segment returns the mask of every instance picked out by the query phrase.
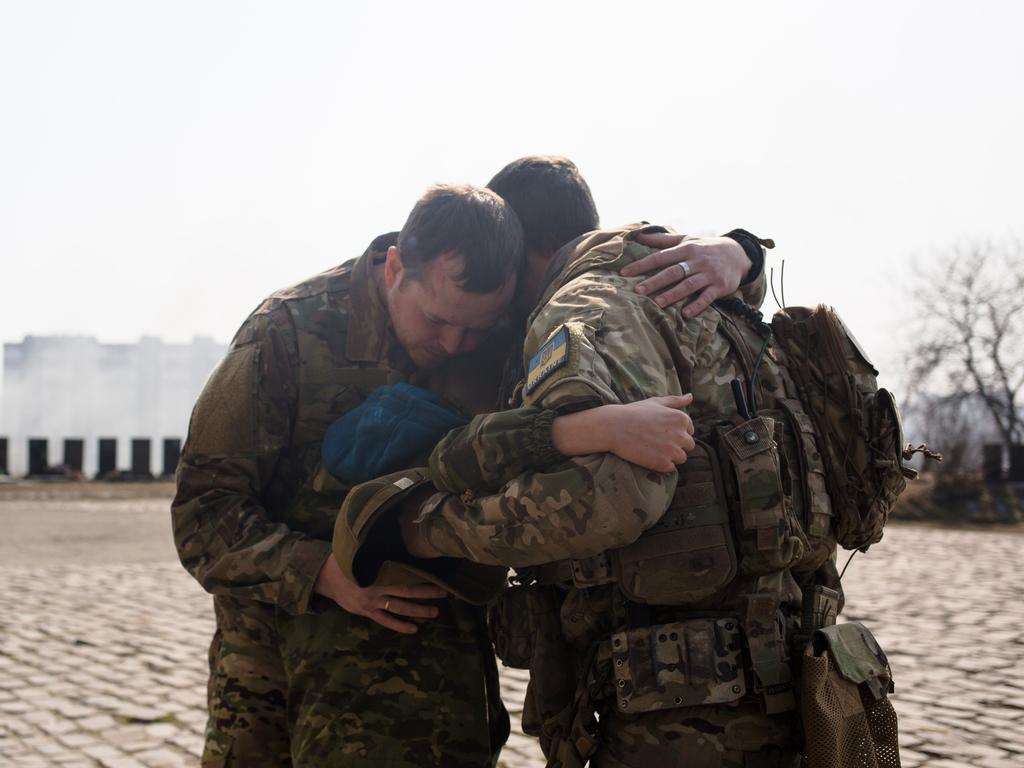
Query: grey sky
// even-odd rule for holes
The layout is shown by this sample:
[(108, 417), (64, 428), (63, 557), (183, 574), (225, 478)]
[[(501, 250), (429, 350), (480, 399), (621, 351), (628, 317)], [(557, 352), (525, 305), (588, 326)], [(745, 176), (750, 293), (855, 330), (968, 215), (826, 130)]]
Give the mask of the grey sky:
[(1024, 6), (1014, 2), (788, 3), (572, 2), (466, 3), (48, 2), (0, 2), (0, 341), (16, 341), (26, 334), (90, 334), (107, 341), (133, 341), (145, 332), (178, 341), (200, 333), (225, 341), (263, 294), (358, 254), (375, 234), (398, 227), (421, 190), (435, 181), (484, 183), (503, 163), (525, 153), (561, 153), (575, 160), (591, 183), (606, 225), (644, 218), (698, 233), (743, 226), (776, 239), (786, 263), (786, 297), (790, 303), (832, 302), (883, 365), (898, 353), (904, 289), (916, 279), (909, 264), (963, 238), (1024, 235), (1024, 48), (1019, 42)]

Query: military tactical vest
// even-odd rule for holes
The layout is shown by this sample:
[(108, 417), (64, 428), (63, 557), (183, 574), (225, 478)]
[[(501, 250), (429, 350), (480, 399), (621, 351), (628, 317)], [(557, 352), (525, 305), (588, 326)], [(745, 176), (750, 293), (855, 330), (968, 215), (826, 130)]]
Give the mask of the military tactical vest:
[[(599, 642), (595, 657), (598, 668), (610, 670), (617, 707), (623, 712), (641, 712), (670, 707), (734, 702), (751, 695), (762, 700), (768, 713), (790, 710), (794, 705), (789, 658), (791, 641), (800, 631), (801, 588), (810, 597), (817, 581), (835, 587), (836, 523), (819, 433), (809, 411), (807, 391), (796, 384), (784, 346), (771, 342), (771, 328), (756, 310), (735, 299), (708, 308), (727, 352), (712, 363), (714, 376), (695, 377), (679, 339), (664, 333), (683, 392), (692, 392), (697, 447), (678, 469), (678, 483), (673, 500), (661, 519), (633, 544), (586, 559), (563, 561), (538, 568), (537, 580), (573, 589), (613, 588), (611, 604), (622, 603), (626, 620)], [(613, 233), (599, 233), (577, 244), (575, 254), (584, 254), (566, 267), (548, 294), (590, 269), (615, 270), (649, 252), (628, 238), (624, 241)], [(833, 619), (837, 605), (826, 611)], [(816, 570), (832, 576), (820, 579)]]
[[(683, 605), (700, 601), (726, 587), (737, 574), (755, 575), (790, 569), (813, 570), (831, 554), (832, 510), (814, 432), (780, 350), (770, 345), (759, 313), (736, 300), (707, 310), (717, 316), (717, 332), (728, 339), (728, 354), (718, 362), (713, 386), (696, 385), (681, 348), (670, 349), (682, 392), (693, 392), (697, 448), (679, 469), (679, 481), (672, 504), (658, 523), (633, 544), (598, 556), (557, 566), (577, 587), (615, 581), (629, 600), (654, 605)], [(636, 243), (601, 233), (579, 243), (575, 252), (586, 251), (562, 273), (549, 295), (573, 278), (595, 268), (614, 270), (648, 252)], [(666, 343), (679, 345), (680, 341), (667, 336)], [(823, 543), (812, 547), (808, 537)], [(726, 376), (737, 384), (720, 383)]]
[[(283, 305), (289, 316), (294, 345), (288, 365), (294, 370), (290, 439), (271, 487), (265, 491), (265, 503), (275, 519), (315, 538), (330, 540), (336, 513), (349, 487), (338, 484), (325, 488), (317, 479), (321, 444), (327, 429), (334, 420), (361, 403), (375, 387), (405, 380), (408, 371), (385, 360), (371, 339), (384, 340), (387, 326), (385, 317), (359, 316), (380, 313), (381, 307), (370, 313), (363, 305), (369, 303), (368, 291), (376, 288), (353, 283), (370, 279), (372, 264), (382, 258), (397, 234), (378, 236), (360, 259), (346, 263), (291, 288), (274, 293), (264, 305)], [(349, 335), (357, 336), (356, 344), (349, 344)]]
[(297, 395), (288, 457), (288, 477), (301, 479), (298, 487), (282, 495), (282, 503), (273, 507), (273, 512), (291, 528), (320, 539), (331, 540), (338, 509), (353, 485), (334, 478), (320, 465), (321, 445), (327, 429), (335, 420), (362, 403), (378, 387), (405, 381), (428, 388), (462, 413), (486, 412), (495, 408), (500, 369), (493, 358), (503, 355), (510, 338), (497, 332), (486, 347), (446, 362), (428, 371), (416, 371), (408, 357), (389, 336), (390, 321), (372, 283), (372, 267), (384, 259), (388, 247), (397, 241), (397, 232), (377, 237), (360, 260), (349, 262), (290, 289), (275, 294), (270, 300), (284, 302), (292, 319), (296, 349), (295, 372)]

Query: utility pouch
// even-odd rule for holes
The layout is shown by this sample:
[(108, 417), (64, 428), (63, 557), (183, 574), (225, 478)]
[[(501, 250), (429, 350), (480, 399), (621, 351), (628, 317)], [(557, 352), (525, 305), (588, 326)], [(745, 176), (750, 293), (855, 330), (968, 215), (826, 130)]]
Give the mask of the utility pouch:
[(679, 467), (679, 479), (673, 500), (663, 517), (634, 543), (610, 553), (619, 588), (630, 600), (640, 603), (660, 605), (681, 605), (708, 597), (729, 583), (735, 576), (737, 565), (727, 503), (715, 454), (707, 443), (698, 440), (686, 463)]
[(739, 505), (741, 534), (740, 541), (740, 569), (745, 574), (764, 574), (789, 568), (803, 556), (806, 547), (802, 532), (792, 526), (785, 505), (779, 449), (775, 439), (775, 420), (766, 416), (758, 416), (720, 434), (721, 455), (731, 469)]
[(487, 612), (487, 623), (491, 641), (494, 647), (497, 658), (501, 660), (505, 666), (520, 669), (528, 669), (532, 655), (532, 638), (531, 623), (529, 619), (530, 593), (532, 587), (519, 585), (511, 587), (501, 594), (495, 603), (489, 606)]
[(617, 709), (624, 713), (641, 713), (671, 708), (736, 702), (746, 693), (746, 678), (742, 664), (742, 633), (737, 620), (730, 618), (717, 619), (697, 619), (630, 629), (614, 634), (598, 654), (610, 658)]
[(808, 541), (807, 552), (793, 568), (803, 572), (813, 571), (832, 555), (835, 548), (835, 540), (832, 503), (828, 492), (825, 467), (813, 424), (800, 401), (795, 399), (780, 399), (777, 404), (788, 420), (794, 434), (797, 445), (798, 468), (802, 514), (800, 523)]
[(840, 592), (820, 584), (804, 587), (803, 593), (800, 629), (792, 638), (792, 657), (797, 658), (802, 655), (814, 634), (817, 630), (835, 625), (841, 605), (842, 598)]
[(839, 609), (840, 595), (838, 591), (821, 585), (816, 585), (804, 594), (801, 629), (809, 634), (821, 629), (835, 625)]
[(488, 609), (488, 627), (496, 655), (506, 666), (519, 669), (529, 669), (535, 662), (535, 657), (545, 654), (546, 647), (556, 639), (562, 638), (560, 611), (564, 594), (552, 587), (538, 584), (512, 586), (505, 590)]
[(790, 711), (796, 708), (796, 703), (786, 630), (786, 623), (780, 608), (780, 596), (783, 592), (783, 571), (758, 577), (755, 591), (746, 596), (743, 623), (750, 659), (754, 691), (762, 698), (765, 714), (775, 714)]
[(815, 632), (802, 658), (801, 711), (804, 730), (804, 765), (810, 768), (900, 768), (897, 733), (897, 718), (887, 694), (893, 690), (891, 672), (886, 656), (866, 627), (856, 621), (823, 628)]

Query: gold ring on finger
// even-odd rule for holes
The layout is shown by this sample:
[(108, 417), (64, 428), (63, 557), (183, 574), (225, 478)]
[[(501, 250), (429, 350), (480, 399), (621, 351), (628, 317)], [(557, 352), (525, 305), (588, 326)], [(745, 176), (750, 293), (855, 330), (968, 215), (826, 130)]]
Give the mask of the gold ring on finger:
[(389, 610), (390, 602), (390, 598), (387, 598), (385, 602), (384, 608), (385, 612)]

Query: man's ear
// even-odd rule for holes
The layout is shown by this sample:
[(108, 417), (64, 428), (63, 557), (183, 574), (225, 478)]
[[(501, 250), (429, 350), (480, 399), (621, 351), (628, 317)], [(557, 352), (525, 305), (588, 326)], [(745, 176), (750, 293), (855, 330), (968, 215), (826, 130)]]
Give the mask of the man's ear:
[(401, 259), (401, 255), (397, 246), (389, 246), (384, 267), (384, 272), (385, 282), (388, 289), (393, 289), (404, 269)]

